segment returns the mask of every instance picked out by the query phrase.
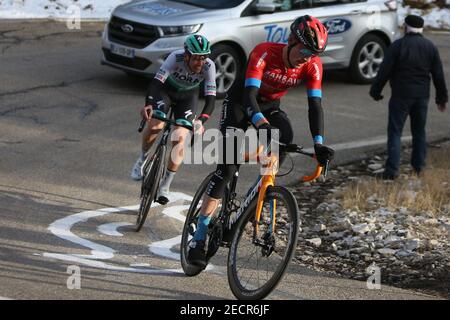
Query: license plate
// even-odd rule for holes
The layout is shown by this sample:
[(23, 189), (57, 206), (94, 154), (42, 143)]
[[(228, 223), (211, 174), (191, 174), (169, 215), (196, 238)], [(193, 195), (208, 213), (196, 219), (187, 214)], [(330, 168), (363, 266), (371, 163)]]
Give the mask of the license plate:
[(111, 51), (114, 55), (115, 54), (130, 58), (134, 58), (135, 56), (135, 51), (136, 50), (125, 47), (112, 44), (111, 45)]

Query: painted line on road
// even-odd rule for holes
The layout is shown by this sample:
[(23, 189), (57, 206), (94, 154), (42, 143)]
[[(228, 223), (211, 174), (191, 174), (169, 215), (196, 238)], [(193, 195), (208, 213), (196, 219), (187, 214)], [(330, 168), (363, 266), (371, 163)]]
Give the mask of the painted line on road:
[[(130, 268), (111, 265), (99, 260), (113, 259), (115, 250), (74, 235), (70, 230), (74, 224), (87, 221), (90, 218), (101, 216), (107, 214), (127, 211), (138, 210), (139, 205), (120, 208), (105, 208), (94, 211), (88, 211), (77, 214), (55, 221), (48, 229), (56, 236), (69, 241), (91, 249), (91, 255), (66, 254), (50, 253), (43, 253), (44, 257), (67, 261), (73, 263), (86, 266), (114, 271), (157, 274), (170, 274), (183, 272), (181, 269), (157, 269), (151, 268), (147, 269), (137, 268)], [(160, 205), (155, 203), (155, 207)]]
[[(50, 225), (48, 229), (55, 235), (61, 238), (91, 249), (91, 255), (48, 253), (43, 254), (44, 257), (67, 261), (92, 267), (117, 271), (157, 274), (162, 274), (181, 273), (183, 269), (177, 269), (135, 268), (151, 266), (148, 264), (130, 264), (130, 268), (111, 265), (97, 260), (108, 260), (113, 258), (116, 251), (110, 248), (77, 236), (69, 230), (77, 223), (84, 222), (91, 218), (97, 217), (112, 213), (118, 213), (126, 211), (135, 211), (139, 209), (139, 205), (134, 206), (113, 208), (105, 208), (93, 211), (85, 211), (56, 221)], [(181, 243), (181, 235), (173, 238), (156, 242), (149, 245), (149, 251), (162, 257), (178, 261), (180, 260), (180, 254), (172, 252), (171, 248)], [(166, 207), (162, 213), (166, 216), (177, 220), (184, 223), (185, 217), (178, 212), (189, 209), (189, 205)], [(123, 236), (116, 229), (121, 226), (133, 224), (117, 222), (100, 225), (97, 230), (104, 234), (115, 236)], [(182, 193), (172, 193), (172, 202), (183, 200), (191, 201), (192, 197)], [(211, 270), (215, 268), (211, 263), (205, 270)], [(155, 203), (152, 208), (160, 205)]]
[(134, 263), (130, 264), (130, 267), (150, 267), (150, 264), (146, 263)]
[[(363, 147), (373, 146), (378, 145), (382, 145), (387, 143), (387, 137), (385, 136), (379, 136), (369, 139), (361, 140), (349, 142), (335, 144), (327, 145), (329, 147), (335, 150), (336, 151), (340, 151), (360, 148)], [(412, 136), (405, 136), (401, 138), (402, 143), (403, 142), (408, 142), (412, 140)], [(307, 149), (303, 149), (307, 152), (314, 152), (314, 148), (309, 148)], [(290, 156), (299, 156), (299, 154), (293, 154)]]
[(15, 300), (10, 298), (5, 297), (1, 297), (0, 295), (0, 300)]
[[(180, 244), (181, 244), (182, 234), (173, 238), (153, 243), (149, 245), (149, 250), (153, 253), (160, 256), (178, 261), (182, 260), (181, 259), (180, 253), (175, 253), (171, 251), (171, 248)], [(166, 216), (170, 218), (176, 219), (184, 224), (186, 217), (179, 212), (190, 209), (190, 205), (183, 205), (181, 206), (176, 206), (165, 208), (162, 213)], [(215, 269), (215, 266), (209, 262), (205, 270), (208, 271)], [(191, 197), (189, 201), (193, 201)]]
[(182, 234), (178, 236), (170, 239), (156, 242), (149, 245), (149, 250), (153, 253), (162, 257), (178, 261), (180, 260), (180, 255), (179, 253), (175, 253), (171, 251), (171, 248), (181, 243)]
[(105, 235), (112, 236), (122, 237), (124, 235), (116, 230), (119, 228), (125, 226), (129, 226), (133, 225), (132, 223), (124, 222), (114, 222), (116, 223), (111, 223), (100, 225), (97, 229), (99, 232)]
[[(181, 243), (182, 236), (180, 235), (173, 238), (161, 241), (155, 242), (149, 245), (150, 252), (163, 257), (179, 261), (180, 259), (180, 254), (172, 252), (171, 248)], [(165, 208), (162, 213), (166, 216), (177, 220), (184, 223), (186, 217), (182, 215), (178, 212), (189, 209), (190, 205), (182, 205), (180, 206), (176, 206)]]

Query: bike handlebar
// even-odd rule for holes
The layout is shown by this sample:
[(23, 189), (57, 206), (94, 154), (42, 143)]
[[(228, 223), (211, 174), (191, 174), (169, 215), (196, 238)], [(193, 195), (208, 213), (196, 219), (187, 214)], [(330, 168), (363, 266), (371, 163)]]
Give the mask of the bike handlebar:
[(322, 172), (323, 167), (322, 167), (318, 164), (313, 174), (311, 175), (306, 175), (301, 178), (301, 181), (304, 182), (309, 182), (314, 180), (318, 178)]
[[(164, 119), (160, 118), (157, 118), (152, 116), (152, 118), (165, 122), (169, 123), (173, 125), (180, 126), (192, 131), (193, 131), (193, 127), (185, 125), (180, 124), (175, 121), (175, 120), (168, 118)], [(138, 129), (138, 132), (142, 132), (146, 124), (147, 120), (144, 118), (143, 118)]]
[[(303, 150), (303, 147), (295, 144), (287, 144), (279, 143), (281, 149), (288, 153), (297, 153), (305, 155), (312, 158), (316, 159), (316, 154), (308, 152)], [(302, 182), (309, 182), (314, 180), (318, 178), (323, 172), (325, 177), (326, 177), (328, 170), (329, 162), (328, 160), (325, 166), (317, 165), (314, 171), (311, 175), (306, 175), (300, 178)], [(257, 152), (252, 154), (246, 153), (244, 157), (245, 161), (249, 161), (251, 159), (259, 159), (259, 155), (263, 152), (264, 148), (261, 144), (258, 148)]]
[(144, 128), (147, 121), (145, 118), (143, 118), (140, 123), (140, 125), (138, 129), (138, 131), (139, 133), (143, 131)]

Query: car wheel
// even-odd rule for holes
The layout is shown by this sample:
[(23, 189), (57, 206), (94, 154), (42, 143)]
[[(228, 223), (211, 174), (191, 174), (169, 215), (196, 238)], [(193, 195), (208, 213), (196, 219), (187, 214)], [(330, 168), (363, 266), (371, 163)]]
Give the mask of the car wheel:
[(383, 61), (387, 46), (385, 42), (380, 37), (373, 34), (369, 34), (362, 37), (358, 42), (353, 52), (350, 67), (350, 74), (353, 81), (362, 84), (370, 84), (375, 78), (382, 62)]
[(225, 98), (226, 93), (237, 80), (241, 78), (242, 70), (242, 62), (236, 50), (230, 46), (222, 44), (212, 47), (211, 60), (215, 61), (216, 72), (217, 98)]

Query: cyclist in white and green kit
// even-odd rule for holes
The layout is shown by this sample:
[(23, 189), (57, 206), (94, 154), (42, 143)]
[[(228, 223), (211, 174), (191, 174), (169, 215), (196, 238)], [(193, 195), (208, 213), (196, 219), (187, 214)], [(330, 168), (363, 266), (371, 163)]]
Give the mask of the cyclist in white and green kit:
[[(208, 58), (210, 52), (210, 42), (202, 35), (190, 35), (185, 41), (184, 48), (173, 52), (169, 55), (150, 84), (146, 97), (146, 105), (141, 111), (141, 116), (148, 121), (142, 137), (142, 151), (132, 170), (131, 177), (135, 180), (142, 180), (142, 165), (146, 154), (164, 126), (164, 122), (159, 119), (166, 119), (170, 106), (175, 105), (173, 112), (175, 121), (181, 126), (176, 126), (174, 132), (176, 138), (172, 148), (176, 147), (179, 152), (171, 155), (167, 169), (160, 186), (157, 197), (157, 203), (166, 204), (169, 200), (169, 191), (170, 185), (180, 165), (184, 155), (184, 141), (190, 131), (185, 127), (194, 127), (196, 133), (203, 133), (203, 124), (210, 116), (214, 108), (216, 92), (216, 75), (214, 62)], [(205, 105), (197, 118), (196, 114), (200, 85), (204, 80), (204, 87)]]

